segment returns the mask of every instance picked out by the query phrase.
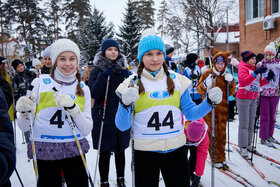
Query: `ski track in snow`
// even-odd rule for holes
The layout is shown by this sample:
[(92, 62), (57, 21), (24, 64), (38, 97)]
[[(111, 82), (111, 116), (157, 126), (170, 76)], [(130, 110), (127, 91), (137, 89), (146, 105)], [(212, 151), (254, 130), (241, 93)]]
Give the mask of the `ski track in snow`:
[[(22, 144), (23, 141), (22, 136), (22, 132), (17, 126), (16, 130), (17, 142), (16, 146), (17, 146), (16, 154), (17, 158), (16, 168), (25, 187), (36, 187), (36, 180), (34, 171), (32, 165), (32, 160), (28, 161), (26, 152), (27, 146), (26, 144)], [(230, 154), (230, 160), (228, 160), (228, 155), (226, 155), (227, 162), (230, 168), (231, 169), (244, 177), (254, 185), (259, 187), (276, 186), (272, 184), (269, 184), (261, 178), (251, 166), (230, 146), (231, 151)], [(270, 164), (271, 162), (254, 154), (253, 158), (253, 162), (258, 169), (265, 175), (267, 179), (280, 183), (280, 170)], [(215, 187), (238, 187), (242, 185), (235, 181), (215, 168)], [(89, 151), (86, 155), (87, 164), (93, 181), (97, 150), (93, 150), (91, 135), (87, 137), (91, 147)], [(257, 151), (278, 161), (280, 161), (280, 151), (260, 144), (260, 140), (258, 136), (257, 145)], [(125, 177), (127, 186), (131, 187), (131, 150), (129, 147), (126, 151), (126, 170)], [(206, 163), (204, 174), (201, 179), (201, 181), (204, 187), (211, 187), (211, 164), (207, 162)], [(237, 144), (238, 140), (238, 116), (236, 115), (237, 119), (229, 124), (230, 128), (230, 141)], [(116, 174), (114, 156), (111, 156), (109, 177), (111, 186), (116, 186), (115, 179), (116, 181)], [(19, 187), (21, 186), (15, 171), (10, 179), (13, 187)], [(280, 141), (280, 129), (275, 128), (274, 134), (274, 138)], [(280, 124), (280, 116), (278, 113), (276, 124)], [(159, 187), (164, 187), (164, 181), (160, 180)], [(96, 177), (95, 186), (98, 186), (96, 181), (99, 181), (99, 172)], [(276, 147), (280, 148), (280, 145), (275, 144)], [(252, 157), (250, 153), (248, 157)], [(208, 154), (208, 161), (210, 159)], [(226, 148), (227, 150), (227, 143)]]

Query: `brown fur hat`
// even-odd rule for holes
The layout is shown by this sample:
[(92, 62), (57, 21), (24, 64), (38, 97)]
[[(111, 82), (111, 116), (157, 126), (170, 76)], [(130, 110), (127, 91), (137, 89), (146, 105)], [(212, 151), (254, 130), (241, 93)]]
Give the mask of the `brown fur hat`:
[(220, 56), (224, 57), (226, 62), (225, 61), (225, 66), (223, 70), (221, 71), (224, 72), (228, 64), (228, 58), (232, 53), (232, 51), (225, 52), (221, 51), (219, 51), (213, 47), (212, 50), (214, 54), (214, 57), (212, 58), (213, 66), (215, 69), (216, 70), (217, 70), (216, 66), (214, 62), (217, 57)]

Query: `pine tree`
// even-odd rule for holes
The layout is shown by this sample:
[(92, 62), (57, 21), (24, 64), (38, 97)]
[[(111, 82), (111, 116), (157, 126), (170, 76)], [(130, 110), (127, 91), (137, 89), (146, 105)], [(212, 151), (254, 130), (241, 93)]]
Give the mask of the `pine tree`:
[(82, 63), (83, 63), (93, 56), (100, 50), (100, 46), (103, 39), (110, 38), (114, 36), (113, 29), (114, 27), (112, 23), (106, 24), (105, 18), (103, 12), (101, 12), (96, 8), (94, 7), (92, 16), (85, 22), (84, 28), (80, 30), (80, 33), (78, 37), (79, 45), (81, 50), (82, 58)]
[(44, 17), (42, 9), (38, 6), (40, 0), (18, 1), (20, 0), (9, 0), (6, 7), (7, 15), (7, 19), (10, 19), (11, 23), (12, 23), (18, 26), (15, 29), (16, 32), (19, 33), (21, 39), (23, 39), (25, 43), (24, 49), (27, 60), (30, 60), (30, 57), (33, 56), (35, 57), (36, 53), (38, 53), (38, 49), (41, 44), (40, 45), (42, 38), (43, 34), (43, 30), (45, 27), (44, 20), (43, 22)]
[(47, 46), (54, 42), (54, 40), (58, 39), (60, 37), (62, 29), (59, 26), (62, 21), (62, 13), (61, 4), (61, 0), (53, 0), (45, 2), (44, 7), (46, 7), (46, 12), (45, 12), (48, 23), (48, 25), (45, 30), (45, 32), (46, 36), (44, 41)]
[(0, 0), (0, 37), (1, 47), (0, 45), (1, 51), (1, 56), (4, 56), (4, 43), (7, 39), (7, 37), (10, 37), (10, 33), (11, 34), (9, 30), (10, 24), (9, 25), (10, 21), (7, 18), (5, 14), (6, 10), (5, 12), (6, 6), (5, 8), (5, 3), (8, 3), (6, 2), (2, 2), (4, 1)]
[(66, 25), (66, 29), (68, 33), (68, 37), (74, 41), (74, 42), (78, 43), (77, 35), (80, 29), (83, 29), (87, 19), (89, 19), (91, 10), (90, 3), (90, 1), (88, 0), (65, 0), (63, 7), (64, 11), (63, 17), (64, 16), (65, 17)]
[(155, 8), (153, 8), (154, 2), (153, 0), (137, 0), (135, 1), (134, 1), (137, 14), (138, 18), (141, 20), (140, 24), (143, 30), (145, 29), (154, 27), (155, 23), (154, 14)]
[(133, 0), (128, 0), (127, 4), (127, 8), (125, 9), (126, 13), (125, 12), (124, 17), (123, 24), (119, 27), (120, 32), (118, 35), (120, 38), (120, 43), (122, 51), (123, 54), (127, 56), (128, 62), (130, 62), (136, 59), (137, 59), (137, 49), (139, 41), (141, 36), (140, 32), (141, 28), (140, 25), (140, 21), (136, 13), (135, 4), (131, 1)]
[(167, 35), (167, 25), (169, 21), (169, 16), (170, 18), (171, 14), (168, 8), (168, 6), (166, 0), (163, 0), (160, 4), (159, 11), (157, 15), (157, 20), (159, 23), (159, 25), (157, 29), (160, 33), (160, 36), (163, 38), (164, 35)]

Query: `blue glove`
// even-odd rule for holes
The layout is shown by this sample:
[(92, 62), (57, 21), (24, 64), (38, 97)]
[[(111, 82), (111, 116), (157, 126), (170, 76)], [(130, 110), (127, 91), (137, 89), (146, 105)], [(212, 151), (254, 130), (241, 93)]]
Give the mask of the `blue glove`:
[(273, 71), (271, 70), (269, 70), (268, 77), (267, 75), (266, 79), (268, 82), (275, 77), (275, 75)]
[(260, 67), (254, 71), (255, 75), (258, 75), (259, 73), (263, 73), (267, 71), (267, 68), (263, 66)]
[(124, 78), (127, 78), (128, 77), (130, 72), (128, 71), (129, 70), (123, 69), (122, 68), (121, 73)]
[(111, 67), (108, 67), (104, 73), (105, 75), (110, 76), (113, 74), (114, 70), (114, 68), (110, 66)]

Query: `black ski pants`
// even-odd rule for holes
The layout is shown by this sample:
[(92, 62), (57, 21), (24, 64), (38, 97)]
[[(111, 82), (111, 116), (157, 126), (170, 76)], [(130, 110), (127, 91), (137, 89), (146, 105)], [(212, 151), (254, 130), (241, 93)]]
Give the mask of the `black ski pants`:
[[(107, 151), (100, 151), (99, 168), (99, 170), (101, 182), (105, 182), (108, 181), (109, 170), (110, 164), (110, 160), (111, 152)], [(122, 152), (118, 151), (116, 152), (114, 152), (115, 157), (115, 161), (117, 176), (117, 178), (124, 177), (125, 167), (125, 153), (123, 150)]]
[[(191, 176), (194, 175), (195, 170), (196, 166), (196, 157), (197, 147), (195, 146), (185, 146), (186, 152), (186, 153), (188, 156), (189, 160), (189, 172)], [(188, 154), (190, 151), (190, 155), (188, 155)]]
[(143, 151), (135, 150), (135, 179), (136, 187), (159, 187), (159, 176), (161, 171), (161, 173), (166, 187), (189, 187), (189, 180), (188, 161), (185, 149), (183, 146), (173, 151), (166, 153), (162, 153), (147, 151)]
[(87, 174), (80, 156), (76, 156), (78, 157), (67, 158), (62, 160), (37, 160), (39, 179), (39, 183), (40, 187), (61, 187), (62, 185), (62, 173), (63, 171), (64, 178), (68, 187), (88, 187), (88, 179)]

